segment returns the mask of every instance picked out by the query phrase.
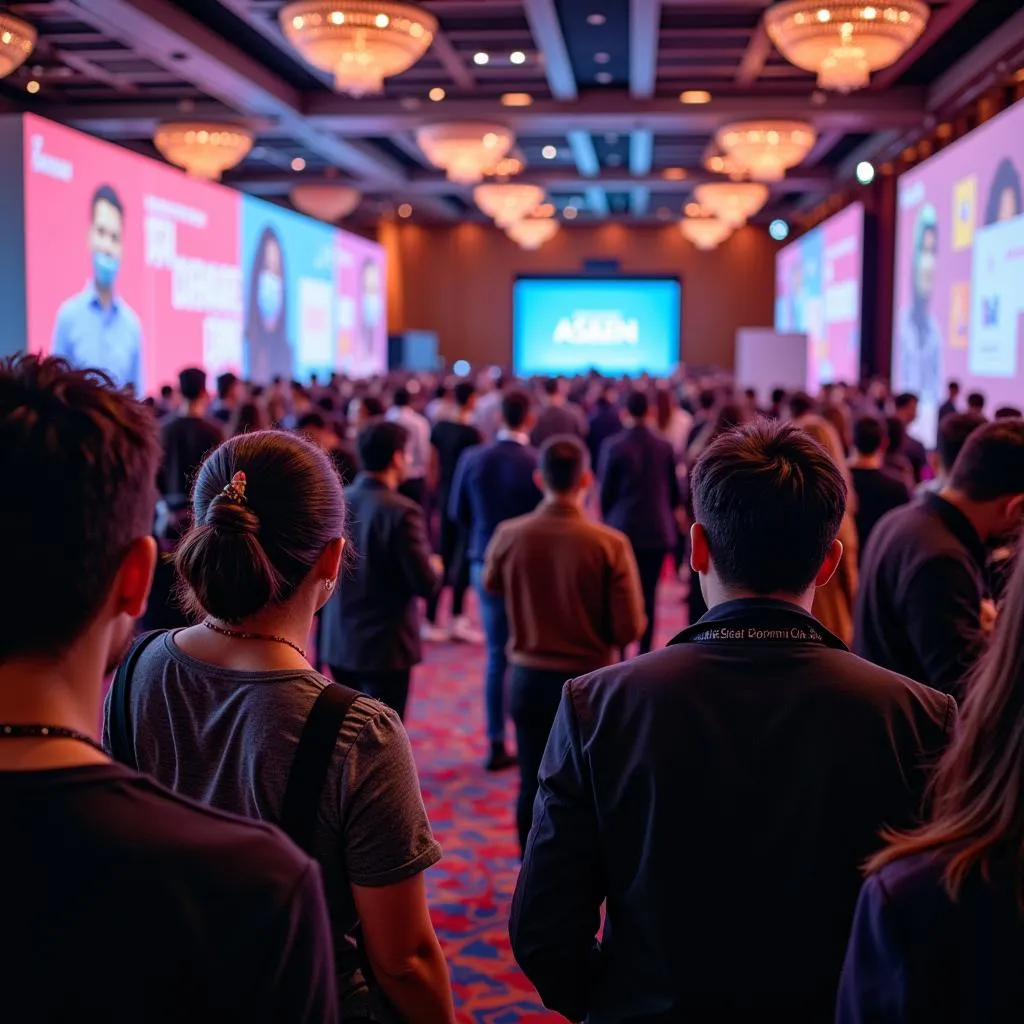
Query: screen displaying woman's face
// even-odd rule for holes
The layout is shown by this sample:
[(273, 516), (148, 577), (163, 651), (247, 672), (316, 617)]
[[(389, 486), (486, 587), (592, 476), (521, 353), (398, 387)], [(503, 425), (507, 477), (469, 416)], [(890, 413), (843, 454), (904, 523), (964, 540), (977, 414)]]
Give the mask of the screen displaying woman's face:
[(916, 262), (916, 290), (921, 297), (930, 297), (934, 290), (937, 249), (937, 234), (933, 228), (924, 230)]
[(282, 274), (282, 255), (279, 242), (271, 236), (265, 245), (257, 285), (257, 301), (261, 323), (266, 331), (272, 331), (277, 327), (282, 313), (284, 297), (284, 284)]
[(1018, 216), (1021, 212), (1018, 205), (1018, 201), (1016, 193), (1014, 189), (1010, 187), (1005, 187), (1000, 194), (997, 212), (997, 221), (1004, 221), (1012, 219)]

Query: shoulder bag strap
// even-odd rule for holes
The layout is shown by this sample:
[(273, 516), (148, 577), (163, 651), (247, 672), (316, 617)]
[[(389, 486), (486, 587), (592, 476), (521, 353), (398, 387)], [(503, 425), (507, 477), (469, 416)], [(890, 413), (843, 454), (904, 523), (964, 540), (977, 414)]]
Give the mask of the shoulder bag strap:
[(109, 707), (110, 720), (109, 724), (110, 744), (109, 752), (116, 761), (133, 769), (137, 768), (132, 740), (131, 721), (131, 681), (139, 658), (152, 641), (165, 634), (166, 630), (154, 630), (141, 635), (133, 644), (117, 669), (111, 688)]
[(279, 826), (297, 846), (311, 855), (321, 795), (342, 724), (354, 701), (360, 696), (358, 692), (347, 687), (332, 683), (324, 687), (315, 702), (303, 728), (287, 783)]

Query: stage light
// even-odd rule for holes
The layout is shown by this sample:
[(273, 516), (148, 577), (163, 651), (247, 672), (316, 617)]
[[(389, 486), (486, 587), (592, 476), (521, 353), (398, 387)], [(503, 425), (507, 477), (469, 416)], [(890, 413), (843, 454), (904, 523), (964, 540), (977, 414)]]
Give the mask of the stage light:
[(785, 240), (789, 234), (789, 227), (786, 221), (778, 218), (772, 220), (769, 226), (769, 233), (772, 239), (779, 241)]
[(452, 367), (453, 371), (457, 376), (464, 377), (468, 376), (471, 371), (471, 366), (469, 362), (463, 359), (460, 359), (455, 362)]
[(855, 172), (857, 181), (863, 185), (868, 185), (874, 180), (875, 174), (875, 169), (873, 164), (869, 161), (861, 161), (857, 166)]

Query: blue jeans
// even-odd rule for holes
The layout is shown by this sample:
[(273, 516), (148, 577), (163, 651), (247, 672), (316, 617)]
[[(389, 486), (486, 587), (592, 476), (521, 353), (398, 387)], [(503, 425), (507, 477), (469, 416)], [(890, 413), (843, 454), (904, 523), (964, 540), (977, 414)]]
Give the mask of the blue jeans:
[(491, 742), (504, 742), (506, 705), (505, 688), (507, 669), (506, 647), (509, 639), (509, 627), (503, 597), (489, 593), (482, 585), (483, 567), (481, 563), (474, 562), (471, 571), (472, 582), (478, 596), (481, 620), (486, 639), (485, 705), (488, 737)]

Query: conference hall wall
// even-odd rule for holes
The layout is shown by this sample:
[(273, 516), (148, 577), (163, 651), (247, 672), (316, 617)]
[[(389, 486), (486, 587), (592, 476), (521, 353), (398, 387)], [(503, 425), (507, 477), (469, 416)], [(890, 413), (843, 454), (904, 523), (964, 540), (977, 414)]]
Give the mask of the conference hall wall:
[[(100, 365), (120, 381), (150, 394), (188, 365), (204, 365), (213, 375), (230, 369), (258, 381), (339, 369), (359, 375), (383, 371), (387, 359), (386, 264), (383, 249), (376, 243), (208, 181), (196, 180), (164, 164), (31, 115), (0, 118), (0, 179), (4, 180), (2, 262), (16, 270), (4, 296), (7, 315), (0, 351), (28, 351), (60, 354), (81, 365)], [(98, 301), (98, 291), (113, 293), (112, 307)]]
[(463, 358), (474, 364), (512, 365), (513, 295), (516, 279), (533, 275), (579, 275), (586, 260), (617, 260), (624, 276), (679, 277), (682, 287), (680, 335), (682, 357), (688, 364), (733, 366), (735, 330), (745, 326), (770, 326), (773, 319), (775, 253), (778, 247), (762, 228), (744, 227), (713, 252), (699, 252), (682, 237), (675, 224), (658, 227), (628, 227), (615, 222), (595, 227), (564, 227), (553, 240), (536, 252), (524, 252), (497, 229), (479, 224), (433, 227), (397, 222), (383, 224), (379, 237), (387, 252), (389, 320), (394, 330), (427, 329), (438, 332), (442, 353), (448, 361)]

